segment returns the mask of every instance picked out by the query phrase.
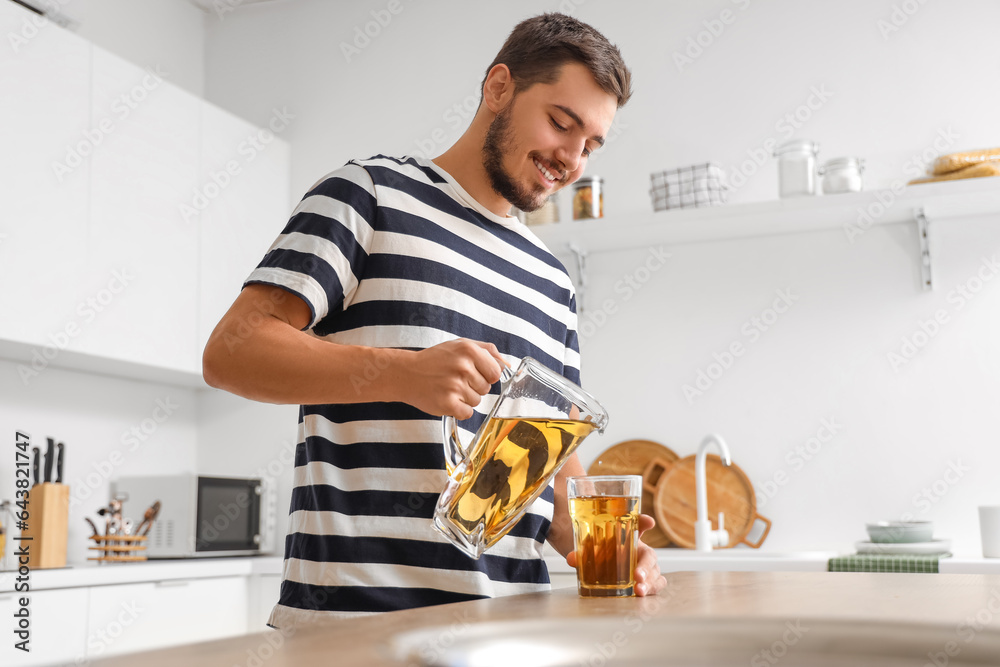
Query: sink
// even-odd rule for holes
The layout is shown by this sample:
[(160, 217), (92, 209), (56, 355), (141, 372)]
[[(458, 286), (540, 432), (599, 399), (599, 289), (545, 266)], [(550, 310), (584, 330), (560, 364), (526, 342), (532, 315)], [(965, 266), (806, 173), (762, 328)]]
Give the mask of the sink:
[[(492, 622), (467, 626), (457, 633), (454, 625), (428, 628), (401, 634), (390, 640), (388, 648), (392, 656), (404, 664), (431, 667), (576, 667), (580, 665), (600, 665), (629, 667), (698, 665), (720, 667), (774, 664), (779, 660), (788, 667), (807, 665), (819, 667), (897, 667), (920, 665), (956, 637), (954, 626), (834, 619), (797, 619), (734, 617), (697, 618), (681, 617), (655, 617), (644, 620), (638, 617), (607, 616), (572, 619), (544, 619)], [(949, 658), (948, 667), (995, 666), (1000, 650), (1000, 630), (983, 630), (972, 643), (962, 645), (960, 653)]]

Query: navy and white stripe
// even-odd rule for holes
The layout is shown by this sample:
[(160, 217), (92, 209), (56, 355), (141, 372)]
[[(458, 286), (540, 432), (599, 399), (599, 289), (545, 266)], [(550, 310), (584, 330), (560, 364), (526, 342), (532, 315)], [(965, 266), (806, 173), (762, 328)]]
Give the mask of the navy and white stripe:
[[(303, 298), (311, 309), (309, 334), (336, 343), (420, 350), (458, 337), (493, 342), (511, 365), (529, 355), (573, 381), (580, 382), (574, 288), (563, 266), (527, 228), (514, 219), (495, 215), (471, 198), (451, 176), (426, 159), (377, 157), (351, 162), (318, 181), (303, 198), (280, 236), (246, 282), (279, 286)], [(268, 623), (277, 628), (344, 613), (384, 611), (547, 589), (549, 578), (540, 554), (552, 517), (553, 490), (549, 487), (516, 527), (478, 561), (466, 556), (432, 528), (432, 513), (445, 481), (440, 419), (403, 403), (302, 406), (281, 595)], [(496, 386), (470, 419), (460, 424), (465, 439), (471, 438), (496, 398)]]

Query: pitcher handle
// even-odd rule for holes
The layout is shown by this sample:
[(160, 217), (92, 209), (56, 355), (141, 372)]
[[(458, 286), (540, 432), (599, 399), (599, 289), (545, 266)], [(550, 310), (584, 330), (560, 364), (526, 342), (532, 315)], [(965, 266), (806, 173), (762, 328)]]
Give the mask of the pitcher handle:
[[(442, 438), (446, 471), (450, 477), (458, 465), (468, 460), (467, 448), (461, 442), (457, 428), (457, 422), (454, 416), (445, 415), (442, 422)], [(501, 385), (500, 391), (501, 395), (514, 374), (509, 366), (505, 364), (502, 368), (500, 381)]]
[(444, 447), (445, 466), (448, 476), (452, 475), (455, 469), (462, 461), (466, 460), (466, 453), (458, 434), (457, 427), (457, 422), (453, 416), (446, 415), (443, 420), (443, 428), (442, 439)]

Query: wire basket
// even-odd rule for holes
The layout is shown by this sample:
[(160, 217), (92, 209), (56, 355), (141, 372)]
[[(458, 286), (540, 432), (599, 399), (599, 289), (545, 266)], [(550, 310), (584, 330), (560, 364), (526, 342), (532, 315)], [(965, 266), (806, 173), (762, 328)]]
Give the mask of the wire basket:
[(728, 201), (728, 187), (725, 181), (725, 175), (721, 167), (713, 163), (705, 163), (655, 173), (651, 174), (651, 188), (650, 192), (654, 211), (671, 209), (721, 205)]

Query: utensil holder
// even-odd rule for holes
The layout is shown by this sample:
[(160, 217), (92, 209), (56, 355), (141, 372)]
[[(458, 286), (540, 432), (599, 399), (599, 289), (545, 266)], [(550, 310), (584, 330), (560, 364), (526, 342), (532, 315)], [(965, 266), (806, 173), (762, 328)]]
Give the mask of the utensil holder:
[(87, 548), (92, 551), (100, 551), (101, 555), (88, 557), (87, 560), (103, 562), (134, 562), (147, 560), (145, 553), (147, 536), (123, 535), (93, 535), (89, 538), (98, 544)]
[(32, 569), (60, 568), (66, 566), (68, 529), (69, 485), (58, 483), (45, 482), (33, 485), (29, 490), (27, 496), (27, 528), (22, 531), (22, 535), (28, 548), (28, 566)]

